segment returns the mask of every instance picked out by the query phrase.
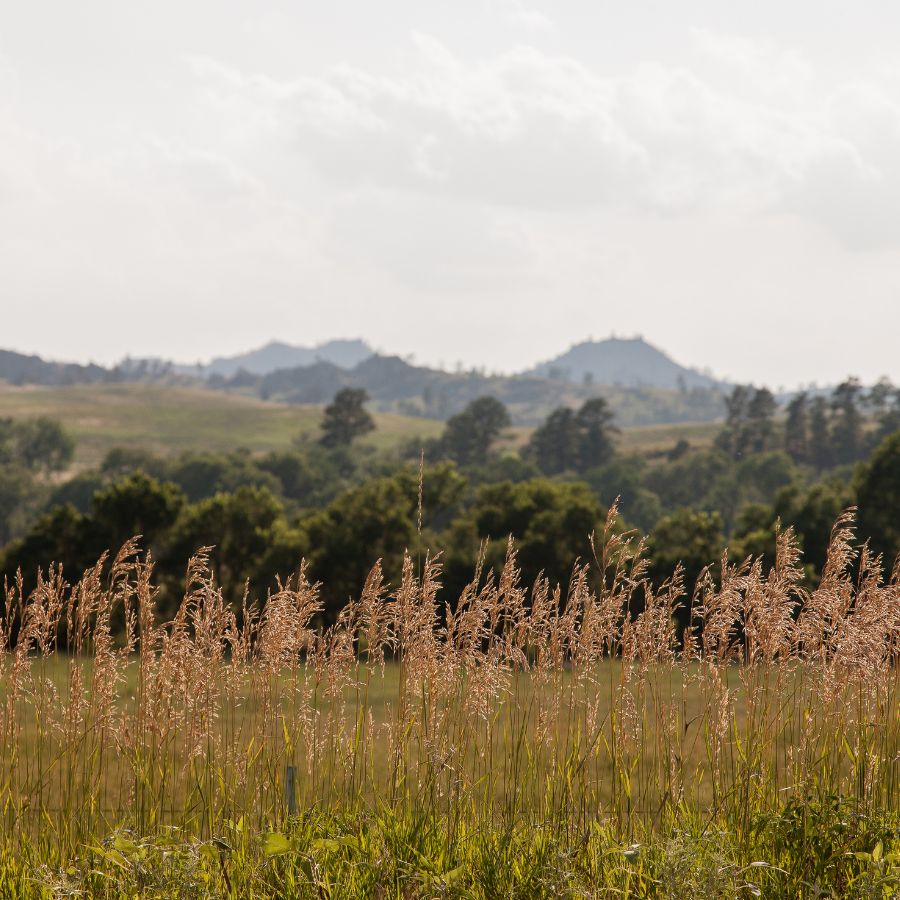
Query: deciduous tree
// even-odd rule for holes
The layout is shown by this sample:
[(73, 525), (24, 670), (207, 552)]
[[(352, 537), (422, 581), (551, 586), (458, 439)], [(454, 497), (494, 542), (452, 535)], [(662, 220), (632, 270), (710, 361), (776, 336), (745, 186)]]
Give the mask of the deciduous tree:
[(320, 441), (324, 447), (334, 448), (349, 446), (355, 439), (375, 429), (375, 422), (365, 408), (365, 404), (368, 400), (368, 395), (364, 389), (345, 388), (337, 392), (331, 403), (326, 408), (321, 426), (322, 434)]
[(859, 524), (862, 535), (869, 539), (874, 550), (884, 555), (886, 566), (889, 572), (900, 551), (900, 432), (887, 438), (881, 443), (864, 469), (858, 485)]
[(461, 412), (451, 417), (447, 422), (444, 433), (439, 443), (440, 454), (454, 460), (461, 465), (470, 465), (485, 463), (492, 444), (500, 434), (511, 423), (507, 408), (498, 400), (487, 395), (473, 401)]

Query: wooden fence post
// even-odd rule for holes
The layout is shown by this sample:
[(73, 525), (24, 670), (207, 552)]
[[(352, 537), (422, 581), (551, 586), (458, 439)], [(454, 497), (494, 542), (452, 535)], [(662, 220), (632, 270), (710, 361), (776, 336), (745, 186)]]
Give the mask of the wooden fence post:
[(295, 777), (295, 767), (292, 765), (287, 765), (285, 775), (285, 796), (287, 812), (289, 816), (295, 816), (297, 811), (296, 802)]

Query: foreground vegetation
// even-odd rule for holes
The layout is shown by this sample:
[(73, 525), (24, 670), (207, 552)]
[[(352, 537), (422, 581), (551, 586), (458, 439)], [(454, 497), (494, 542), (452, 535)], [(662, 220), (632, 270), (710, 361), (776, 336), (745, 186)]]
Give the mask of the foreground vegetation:
[(497, 573), (481, 561), (472, 580), (451, 603), (440, 600), (440, 558), (406, 556), (398, 583), (389, 587), (378, 564), (332, 624), (325, 625), (321, 592), (304, 565), (262, 603), (228, 604), (202, 552), (190, 564), (184, 598), (171, 618), (159, 619), (152, 563), (129, 542), (112, 562), (100, 560), (73, 588), (53, 569), (29, 593), (12, 583), (5, 598), (0, 659), (0, 891), (7, 896), (630, 897), (894, 897), (900, 886), (900, 564), (885, 581), (882, 560), (855, 544), (848, 514), (838, 519), (817, 588), (807, 591), (796, 540), (789, 529), (777, 534), (774, 565), (723, 558), (686, 593), (681, 569), (652, 584), (642, 541), (620, 532), (613, 507), (588, 565), (576, 564), (567, 590), (541, 576), (525, 587), (512, 543)]

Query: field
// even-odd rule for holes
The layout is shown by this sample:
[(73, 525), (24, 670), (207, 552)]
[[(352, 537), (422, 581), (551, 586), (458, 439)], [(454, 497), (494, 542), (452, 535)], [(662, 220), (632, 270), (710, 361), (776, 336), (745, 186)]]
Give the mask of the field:
[(439, 600), (440, 565), (434, 558), (407, 559), (400, 584), (385, 585), (379, 565), (333, 623), (322, 622), (318, 589), (299, 572), (259, 610), (227, 608), (202, 556), (192, 561), (182, 606), (171, 622), (157, 622), (152, 568), (132, 545), (71, 588), (51, 575), (28, 599), (9, 591), (0, 647), (0, 896), (525, 898), (578, 897), (897, 897), (900, 874), (900, 569), (884, 584), (876, 561), (855, 546), (849, 516), (838, 521), (819, 588), (804, 592), (799, 552), (790, 531), (779, 534), (776, 567), (727, 563), (688, 602), (678, 576), (654, 590), (646, 581), (646, 561), (636, 537), (615, 534), (611, 515), (592, 567), (577, 568), (567, 591), (545, 582), (522, 586), (512, 545), (501, 572), (481, 573), (450, 607)]
[[(322, 413), (321, 406), (293, 406), (210, 390), (152, 385), (126, 384), (122, 385), (81, 385), (65, 387), (14, 387), (0, 385), (0, 417), (48, 416), (60, 420), (77, 440), (75, 468), (80, 470), (97, 465), (113, 446), (138, 447), (165, 455), (195, 449), (225, 451), (243, 447), (255, 452), (285, 449), (301, 434), (315, 439)], [(625, 453), (668, 450), (683, 438), (695, 446), (709, 446), (721, 425), (717, 423), (688, 423), (622, 429), (618, 447)], [(440, 435), (444, 423), (430, 419), (375, 413), (376, 430), (360, 442), (386, 451), (416, 438), (426, 439)], [(502, 449), (517, 450), (526, 444), (532, 429), (519, 427), (507, 429), (499, 445)]]
[[(662, 454), (670, 450), (681, 440), (686, 440), (693, 448), (707, 448), (712, 446), (715, 437), (722, 427), (721, 422), (694, 422), (630, 427), (621, 429), (616, 440), (616, 447), (622, 454)], [(498, 444), (498, 449), (517, 451), (526, 445), (533, 429), (518, 426), (506, 429)]]
[[(48, 416), (60, 420), (77, 439), (75, 467), (80, 470), (97, 465), (113, 446), (139, 447), (164, 455), (199, 449), (225, 451), (241, 447), (261, 452), (288, 448), (301, 435), (316, 439), (322, 414), (321, 407), (293, 406), (203, 389), (137, 384), (119, 385), (80, 385), (64, 387), (0, 387), (0, 417)], [(387, 414), (375, 414), (376, 430), (360, 442), (381, 449), (389, 449), (416, 437), (428, 438), (440, 433), (442, 424), (431, 420)]]

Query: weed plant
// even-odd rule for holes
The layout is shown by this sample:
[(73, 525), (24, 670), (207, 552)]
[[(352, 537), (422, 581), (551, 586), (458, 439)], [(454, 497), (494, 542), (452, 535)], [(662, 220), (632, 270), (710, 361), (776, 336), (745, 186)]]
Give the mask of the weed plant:
[[(791, 529), (778, 532), (775, 566), (724, 558), (686, 595), (680, 570), (661, 586), (649, 583), (643, 541), (616, 532), (612, 509), (589, 564), (576, 564), (566, 592), (541, 577), (529, 589), (521, 584), (512, 542), (499, 575), (482, 569), (454, 602), (440, 601), (440, 557), (406, 558), (399, 585), (386, 585), (379, 563), (331, 627), (322, 627), (319, 592), (303, 565), (259, 606), (246, 599), (240, 611), (226, 606), (210, 572), (208, 550), (190, 560), (183, 601), (172, 621), (158, 622), (152, 560), (130, 542), (110, 561), (103, 558), (73, 586), (53, 566), (26, 597), (19, 582), (6, 586), (0, 646), (0, 896), (197, 897), (646, 897), (896, 897), (900, 881), (900, 564), (885, 582), (880, 559), (854, 544), (850, 512), (837, 520), (819, 587), (805, 590), (799, 549)], [(676, 625), (682, 605), (689, 611), (686, 630)]]

